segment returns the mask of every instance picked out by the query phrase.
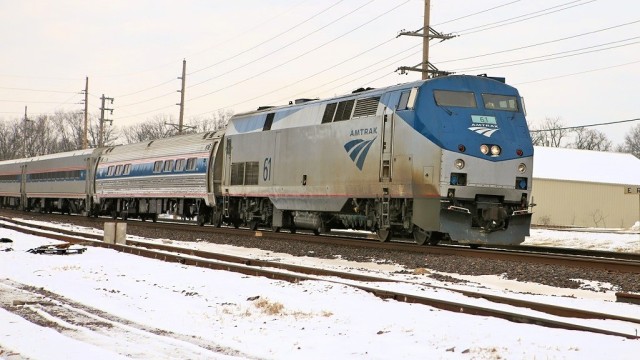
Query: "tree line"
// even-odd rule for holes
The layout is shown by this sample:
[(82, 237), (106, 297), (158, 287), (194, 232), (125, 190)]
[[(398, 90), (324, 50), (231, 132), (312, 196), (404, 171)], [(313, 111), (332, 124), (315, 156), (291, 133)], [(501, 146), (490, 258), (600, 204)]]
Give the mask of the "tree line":
[[(0, 160), (6, 160), (26, 157), (30, 157), (75, 150), (82, 149), (84, 130), (84, 113), (58, 111), (51, 115), (40, 115), (31, 119), (0, 120)], [(144, 122), (132, 125), (114, 126), (106, 122), (103, 127), (103, 145), (108, 146), (133, 143), (170, 137), (178, 134), (177, 120), (173, 116), (165, 115), (158, 115)], [(183, 126), (183, 133), (195, 133), (213, 131), (226, 127), (229, 119), (234, 113), (228, 111), (220, 111), (207, 117), (188, 119)], [(99, 143), (99, 118), (95, 116), (89, 116), (87, 142), (92, 149)]]
[(630, 153), (640, 159), (640, 124), (630, 128), (626, 134), (622, 144), (613, 145), (611, 140), (602, 132), (597, 130), (582, 127), (572, 128), (568, 128), (562, 122), (560, 118), (546, 118), (540, 127), (528, 126), (534, 146), (561, 147), (579, 149), (601, 151), (610, 151)]

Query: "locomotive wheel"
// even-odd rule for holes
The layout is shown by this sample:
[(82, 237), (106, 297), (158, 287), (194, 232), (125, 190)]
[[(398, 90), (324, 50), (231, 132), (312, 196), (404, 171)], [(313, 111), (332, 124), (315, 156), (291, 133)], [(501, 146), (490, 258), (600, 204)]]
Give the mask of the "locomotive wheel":
[(390, 241), (392, 233), (390, 229), (381, 229), (377, 230), (376, 234), (380, 242), (386, 242)]
[(414, 226), (413, 231), (413, 236), (415, 241), (417, 245), (424, 245), (429, 241), (430, 244), (431, 240), (433, 233), (429, 231), (425, 231), (419, 227), (418, 226)]

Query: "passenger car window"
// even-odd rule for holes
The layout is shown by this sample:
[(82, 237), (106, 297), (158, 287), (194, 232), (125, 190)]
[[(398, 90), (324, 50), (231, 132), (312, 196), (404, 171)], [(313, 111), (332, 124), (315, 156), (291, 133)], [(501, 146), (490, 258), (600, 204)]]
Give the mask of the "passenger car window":
[(482, 94), (485, 109), (492, 109), (508, 111), (518, 112), (519, 110), (516, 97), (514, 96), (499, 95), (493, 94)]
[(164, 163), (164, 168), (163, 172), (171, 172), (173, 168), (174, 160), (166, 160)]
[(196, 169), (196, 158), (190, 158), (187, 160), (186, 169), (188, 171), (192, 171)]
[(437, 106), (449, 106), (460, 107), (473, 108), (477, 107), (476, 99), (473, 92), (450, 91), (446, 90), (434, 90), (434, 96)]
[(163, 161), (156, 161), (154, 164), (154, 168), (153, 172), (156, 173), (162, 172), (161, 171), (163, 167)]
[(176, 161), (175, 170), (178, 171), (183, 171), (185, 168), (185, 159), (179, 159), (177, 160)]
[(107, 172), (107, 176), (113, 176), (114, 172), (114, 166), (109, 166)]

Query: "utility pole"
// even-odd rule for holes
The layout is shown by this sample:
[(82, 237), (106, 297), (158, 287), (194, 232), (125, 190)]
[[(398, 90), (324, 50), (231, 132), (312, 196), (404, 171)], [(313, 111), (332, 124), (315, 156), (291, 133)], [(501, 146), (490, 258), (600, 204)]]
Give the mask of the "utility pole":
[(27, 114), (27, 106), (25, 106), (25, 110), (24, 117), (23, 122), (24, 120), (23, 127), (23, 146), (22, 157), (26, 159), (27, 147), (27, 123), (32, 121), (28, 119)]
[(181, 93), (181, 99), (179, 104), (175, 104), (180, 106), (179, 119), (178, 130), (178, 134), (182, 134), (183, 130), (184, 105), (185, 90), (186, 74), (186, 59), (183, 59), (182, 76), (177, 78), (182, 80), (181, 81), (181, 90), (177, 91)]
[(87, 76), (86, 79), (84, 93), (85, 97), (84, 98), (84, 120), (83, 137), (82, 148), (87, 150), (88, 146), (88, 87), (89, 81)]
[(438, 70), (434, 65), (429, 62), (429, 39), (440, 39), (443, 41), (455, 37), (454, 35), (448, 34), (443, 34), (436, 31), (430, 27), (430, 0), (425, 0), (424, 13), (424, 24), (423, 28), (416, 31), (410, 32), (401, 31), (398, 36), (406, 35), (407, 36), (415, 36), (423, 38), (423, 58), (421, 64), (412, 67), (402, 66), (397, 69), (401, 74), (405, 74), (408, 71), (418, 71), (422, 73), (422, 79), (425, 80), (432, 77), (443, 76), (451, 74), (450, 72), (442, 71)]
[(99, 123), (98, 146), (99, 147), (103, 147), (104, 122), (109, 122), (111, 125), (113, 120), (109, 119), (105, 119), (104, 116), (105, 111), (110, 111), (111, 116), (113, 113), (113, 109), (109, 108), (105, 108), (105, 101), (109, 99), (112, 105), (114, 100), (113, 98), (109, 98), (102, 94), (101, 99), (101, 114)]

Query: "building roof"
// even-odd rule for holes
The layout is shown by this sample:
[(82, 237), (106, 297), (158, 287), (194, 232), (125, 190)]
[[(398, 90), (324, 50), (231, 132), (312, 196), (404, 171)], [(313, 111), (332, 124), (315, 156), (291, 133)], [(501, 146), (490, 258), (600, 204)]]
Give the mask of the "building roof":
[(599, 183), (629, 185), (640, 185), (640, 160), (631, 154), (562, 148), (535, 146), (534, 152), (533, 178), (557, 180), (575, 181)]

